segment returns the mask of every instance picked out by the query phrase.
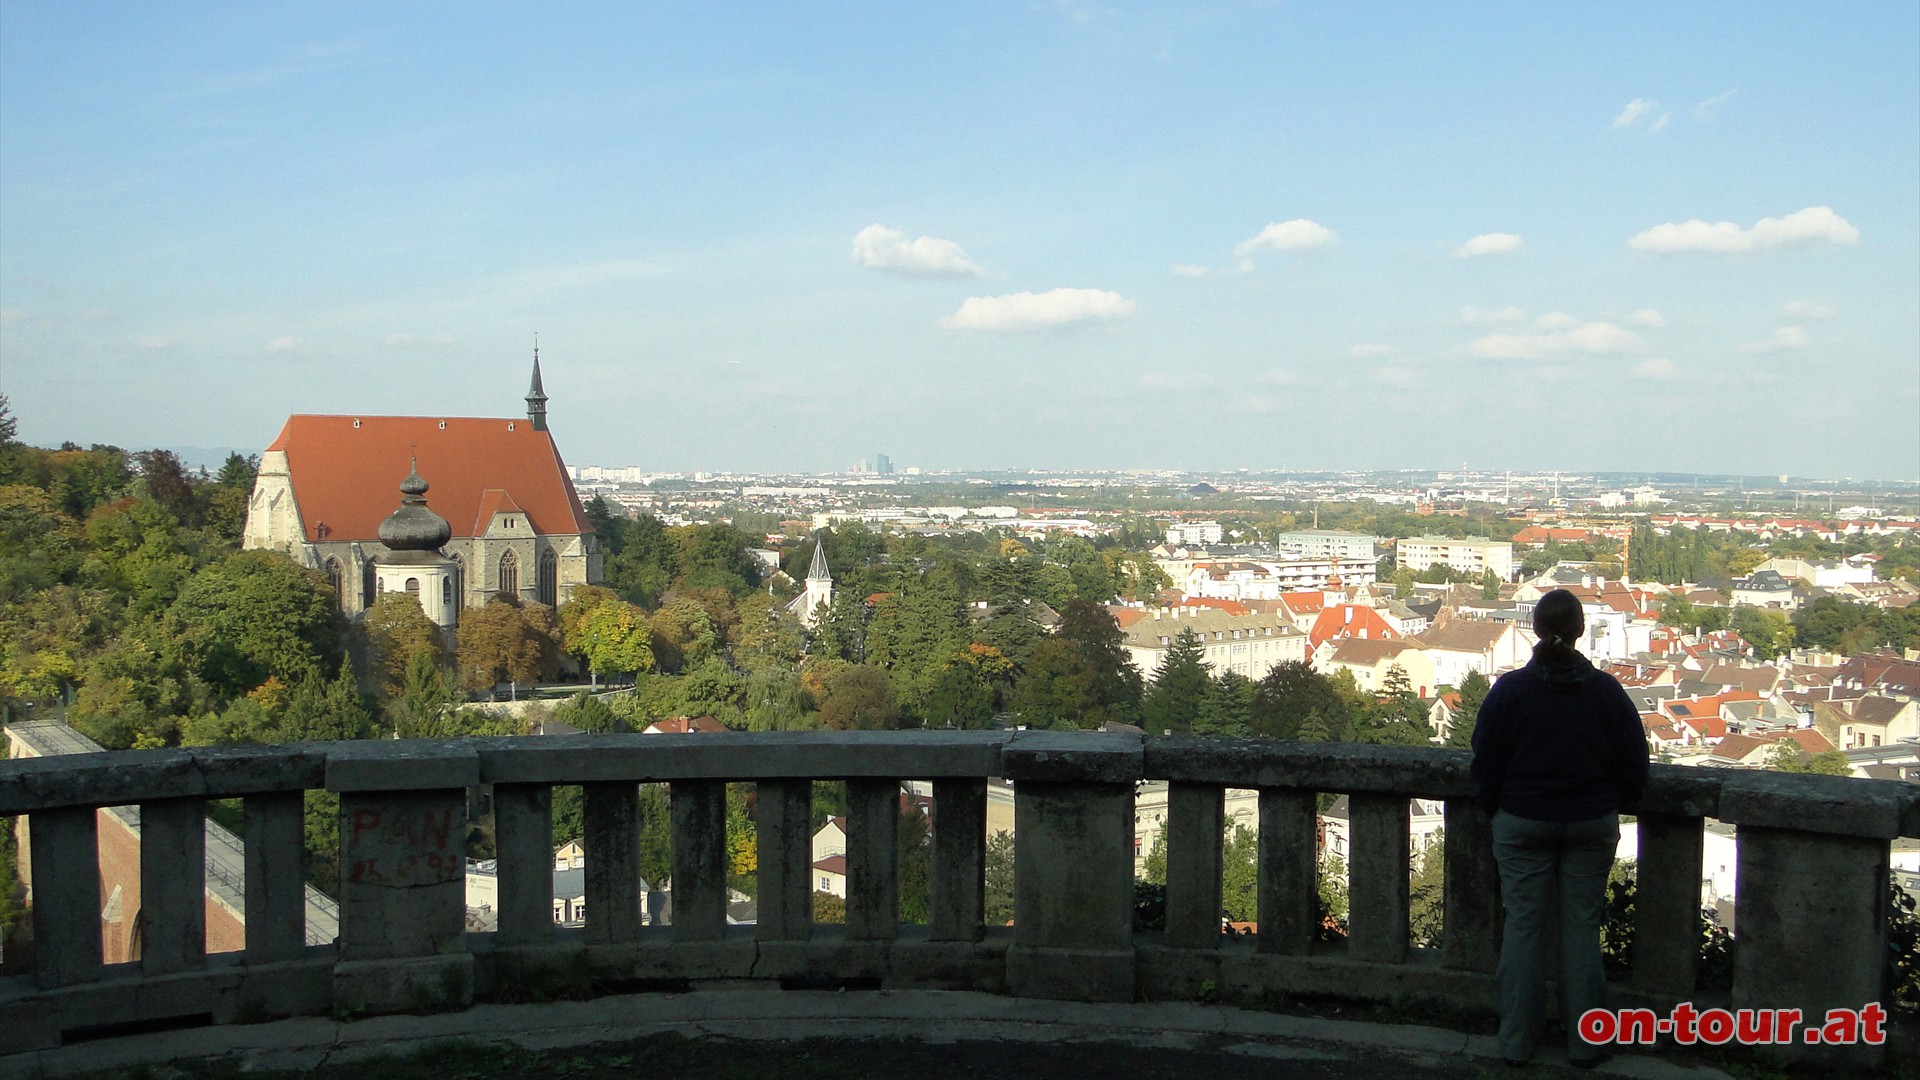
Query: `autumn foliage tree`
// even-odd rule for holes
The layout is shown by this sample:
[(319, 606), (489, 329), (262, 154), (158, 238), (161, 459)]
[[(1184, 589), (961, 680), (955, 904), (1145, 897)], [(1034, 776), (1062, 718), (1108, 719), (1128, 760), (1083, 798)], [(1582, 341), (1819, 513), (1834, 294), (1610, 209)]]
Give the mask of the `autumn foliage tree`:
[(464, 611), (458, 629), (458, 658), (461, 686), (475, 692), (491, 690), (501, 682), (534, 683), (552, 669), (558, 651), (557, 626), (552, 609), (540, 604), (525, 604), (503, 595), (482, 606)]
[(428, 618), (415, 597), (405, 592), (390, 591), (379, 594), (365, 616), (363, 625), (368, 647), (369, 667), (388, 698), (398, 697), (407, 682), (409, 670), (418, 658), (424, 658), (435, 667), (445, 667), (449, 658), (444, 631)]

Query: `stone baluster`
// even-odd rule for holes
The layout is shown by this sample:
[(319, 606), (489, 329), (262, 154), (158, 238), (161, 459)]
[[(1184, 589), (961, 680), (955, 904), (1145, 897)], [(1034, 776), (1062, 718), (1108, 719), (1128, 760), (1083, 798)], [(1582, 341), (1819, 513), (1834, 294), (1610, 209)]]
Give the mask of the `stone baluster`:
[[(1735, 1007), (1801, 1008), (1808, 1023), (1821, 1024), (1830, 1008), (1856, 1009), (1883, 999), (1890, 840), (1902, 834), (1902, 817), (1913, 796), (1901, 782), (1758, 773), (1729, 780), (1721, 790), (1718, 817), (1737, 826), (1737, 939), (1732, 1000)], [(1790, 1056), (1870, 1065), (1879, 1061), (1883, 1046), (1833, 1047), (1801, 1044), (1785, 1049)]]
[(846, 936), (854, 940), (891, 941), (897, 937), (899, 915), (898, 892), (898, 832), (902, 786), (897, 779), (863, 778), (848, 780)]
[(1257, 946), (1261, 953), (1305, 956), (1318, 938), (1318, 840), (1315, 792), (1288, 788), (1264, 788), (1259, 791), (1258, 893), (1259, 931)]
[(756, 829), (758, 877), (756, 936), (761, 941), (807, 940), (811, 932), (811, 781), (807, 779), (760, 780), (756, 792)]
[(633, 781), (613, 781), (583, 783), (583, 847), (585, 851), (584, 891), (586, 938), (589, 945), (627, 944), (637, 939), (641, 927), (640, 898), (638, 787)]
[(201, 970), (205, 965), (206, 896), (205, 803), (199, 798), (172, 798), (141, 803), (140, 878), (141, 902), (138, 916), (142, 943), (140, 963), (144, 976)]
[(934, 816), (929, 940), (940, 941), (979, 941), (984, 935), (984, 892), (987, 791), (985, 778), (963, 777), (933, 780)]
[(1456, 798), (1444, 802), (1444, 922), (1442, 938), (1442, 964), (1451, 969), (1484, 973), (1496, 970), (1501, 920), (1498, 867), (1493, 857), (1490, 820), (1472, 799)]
[(244, 800), (245, 948), (247, 963), (262, 964), (300, 959), (306, 948), (306, 913), (304, 861), (305, 791), (287, 791), (246, 796)]
[(1704, 819), (1700, 817), (1663, 814), (1642, 814), (1630, 827), (1638, 830), (1635, 875), (1634, 924), (1631, 982), (1636, 989), (1681, 997), (1694, 993), (1702, 931), (1701, 881)]
[(1090, 1001), (1131, 1001), (1134, 995), (1133, 904), (1133, 810), (1135, 786), (1143, 774), (1143, 744), (1140, 736), (1078, 732), (1028, 732), (1015, 736), (1003, 749), (1003, 771), (1015, 784), (1016, 846), (1015, 935), (1007, 956), (1007, 987), (1015, 995)]
[(341, 822), (340, 957), (334, 976), (335, 1009), (347, 1013), (462, 1008), (472, 1001), (473, 959), (465, 944), (465, 817), (467, 788), (479, 781), (478, 756), (472, 748), (455, 742), (370, 741), (339, 744), (328, 751), (326, 788), (339, 793)]
[(1351, 836), (1349, 957), (1359, 960), (1397, 964), (1405, 960), (1408, 943), (1409, 873), (1409, 801), (1406, 795), (1353, 793), (1349, 798)]
[(715, 941), (725, 935), (727, 892), (726, 784), (718, 780), (676, 780), (671, 783), (672, 909), (673, 936), (676, 942)]
[(1223, 821), (1224, 817), (1224, 790), (1217, 786), (1173, 781), (1169, 786), (1165, 900), (1167, 944), (1172, 947), (1217, 949), (1221, 943)]
[(32, 908), (37, 980), (42, 987), (50, 988), (95, 981), (102, 973), (101, 899), (99, 886), (97, 809), (86, 806), (37, 811), (29, 814), (29, 855), (34, 901)]
[(498, 894), (497, 941), (502, 946), (530, 946), (548, 943), (553, 937), (553, 867), (552, 786), (536, 784), (496, 784), (493, 789), (497, 861), (496, 866)]

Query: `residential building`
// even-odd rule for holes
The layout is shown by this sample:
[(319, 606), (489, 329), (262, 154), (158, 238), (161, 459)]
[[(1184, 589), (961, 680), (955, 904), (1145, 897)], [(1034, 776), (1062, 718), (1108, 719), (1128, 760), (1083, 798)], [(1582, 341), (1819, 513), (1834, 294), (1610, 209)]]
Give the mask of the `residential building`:
[(1920, 737), (1920, 702), (1875, 694), (1851, 700), (1814, 702), (1812, 726), (1835, 747), (1844, 750), (1890, 745), (1904, 739)]
[(1423, 699), (1433, 693), (1436, 684), (1433, 663), (1416, 642), (1405, 640), (1377, 640), (1346, 638), (1329, 642), (1330, 651), (1325, 660), (1316, 662), (1316, 667), (1326, 675), (1345, 670), (1352, 674), (1359, 689), (1369, 693), (1384, 691), (1391, 672), (1397, 668), (1406, 676), (1411, 690)]
[(1272, 546), (1278, 551), (1302, 558), (1315, 559), (1351, 559), (1378, 562), (1376, 538), (1368, 534), (1335, 530), (1299, 530), (1280, 534), (1273, 539)]
[(1529, 659), (1535, 639), (1532, 633), (1510, 621), (1492, 621), (1454, 618), (1433, 627), (1413, 639), (1421, 647), (1432, 664), (1435, 684), (1459, 687), (1468, 673), (1476, 671), (1491, 680), (1499, 673), (1521, 666)]
[(1177, 523), (1169, 525), (1166, 530), (1166, 539), (1169, 544), (1178, 545), (1217, 544), (1223, 539), (1223, 528), (1218, 521), (1202, 521), (1187, 523)]
[(1130, 659), (1146, 678), (1154, 678), (1176, 638), (1191, 629), (1202, 647), (1203, 660), (1216, 675), (1233, 672), (1257, 681), (1282, 662), (1307, 660), (1307, 639), (1285, 615), (1267, 612), (1231, 613), (1213, 607), (1180, 606), (1160, 608), (1115, 608)]
[(1481, 539), (1457, 539), (1433, 536), (1400, 539), (1395, 546), (1395, 564), (1418, 573), (1441, 564), (1461, 573), (1480, 575), (1490, 571), (1502, 581), (1510, 580), (1513, 574), (1512, 542)]

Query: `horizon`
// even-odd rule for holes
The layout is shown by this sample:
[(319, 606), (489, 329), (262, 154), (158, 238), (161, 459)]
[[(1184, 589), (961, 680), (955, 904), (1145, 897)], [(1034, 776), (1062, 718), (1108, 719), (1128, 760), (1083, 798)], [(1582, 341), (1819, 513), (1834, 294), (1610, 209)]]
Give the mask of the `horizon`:
[(928, 471), (1332, 472), (1401, 470), (1444, 459), (1468, 471), (1700, 474), (1913, 483), (1920, 473), (1920, 35), (1912, 9), (1709, 4), (1574, 11), (1487, 2), (1468, 9), (1234, 2), (1198, 11), (1061, 2), (996, 4), (957, 11), (736, 9), (611, 5), (554, 12), (430, 4), (389, 11), (332, 3), (294, 9), (20, 8), (0, 23), (0, 379), (26, 442), (264, 448), (290, 413), (517, 416), (537, 333), (556, 435), (569, 462), (630, 462), (656, 472), (831, 474), (878, 450)]

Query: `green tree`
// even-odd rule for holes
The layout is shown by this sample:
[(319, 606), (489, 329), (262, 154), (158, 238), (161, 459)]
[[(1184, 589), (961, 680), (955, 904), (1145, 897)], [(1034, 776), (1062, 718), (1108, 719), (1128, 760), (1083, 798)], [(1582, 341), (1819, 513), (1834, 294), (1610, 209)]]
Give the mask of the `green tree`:
[(567, 724), (586, 732), (599, 733), (611, 733), (627, 730), (626, 726), (606, 703), (584, 689), (554, 708), (553, 720)]
[(1236, 922), (1257, 922), (1259, 918), (1258, 905), (1258, 848), (1257, 833), (1239, 824), (1229, 823), (1222, 850), (1222, 892), (1223, 912), (1227, 919)]
[(985, 857), (984, 902), (984, 923), (991, 928), (1009, 925), (1014, 919), (1015, 840), (1009, 831), (1001, 830), (993, 833), (987, 840)]
[(1849, 760), (1842, 751), (1831, 750), (1811, 755), (1790, 739), (1782, 739), (1777, 741), (1768, 758), (1769, 767), (1778, 771), (1794, 773), (1826, 775), (1846, 777), (1854, 775)]
[(1733, 609), (1728, 626), (1751, 645), (1760, 659), (1772, 660), (1786, 653), (1794, 644), (1794, 627), (1786, 614), (1744, 605)]
[(1343, 740), (1356, 712), (1352, 703), (1340, 693), (1333, 681), (1300, 661), (1287, 661), (1275, 666), (1257, 683), (1252, 715), (1252, 727), (1256, 735), (1269, 738)]
[(290, 684), (308, 674), (338, 669), (342, 658), (345, 625), (326, 580), (317, 572), (298, 567), (284, 556), (266, 551), (244, 551), (202, 569), (185, 583), (171, 611), (189, 631), (202, 631), (198, 656), (202, 678), (225, 697), (244, 692), (272, 676)]
[(1209, 669), (1203, 658), (1203, 646), (1191, 627), (1186, 627), (1172, 640), (1152, 684), (1145, 691), (1142, 702), (1144, 725), (1150, 733), (1186, 733), (1192, 730), (1209, 683)]
[(1474, 669), (1464, 678), (1458, 691), (1459, 705), (1454, 711), (1452, 724), (1448, 737), (1447, 744), (1450, 748), (1471, 750), (1473, 734), (1477, 723), (1478, 712), (1491, 687), (1485, 676)]
[(1150, 884), (1164, 887), (1166, 883), (1167, 867), (1167, 846), (1168, 826), (1164, 817), (1156, 829), (1153, 843), (1144, 862), (1142, 870), (1142, 880)]
[(1253, 734), (1252, 721), (1257, 685), (1244, 676), (1234, 672), (1226, 672), (1209, 682), (1193, 727), (1194, 734), (1234, 737), (1247, 737)]
[(836, 673), (826, 684), (826, 693), (820, 708), (821, 726), (835, 730), (866, 730), (889, 729), (897, 726), (898, 710), (894, 700), (892, 683), (881, 669), (866, 665), (850, 665)]
[(445, 632), (427, 617), (416, 597), (406, 592), (389, 591), (380, 593), (367, 611), (362, 624), (367, 641), (369, 666), (378, 679), (384, 694), (390, 698), (398, 695), (407, 683), (415, 660), (423, 658), (436, 669), (447, 666), (449, 659)]
[(1408, 898), (1409, 928), (1412, 944), (1424, 948), (1437, 948), (1441, 941), (1444, 921), (1444, 843), (1442, 837), (1434, 836), (1414, 858)]
[(637, 606), (615, 599), (591, 608), (582, 618), (577, 642), (578, 652), (586, 661), (596, 680), (599, 673), (637, 674), (650, 670), (654, 661), (649, 624), (643, 612)]
[(451, 735), (457, 723), (454, 718), (464, 703), (464, 698), (450, 672), (431, 653), (423, 651), (413, 654), (398, 691), (387, 704), (387, 717), (396, 736), (402, 738), (436, 738)]

